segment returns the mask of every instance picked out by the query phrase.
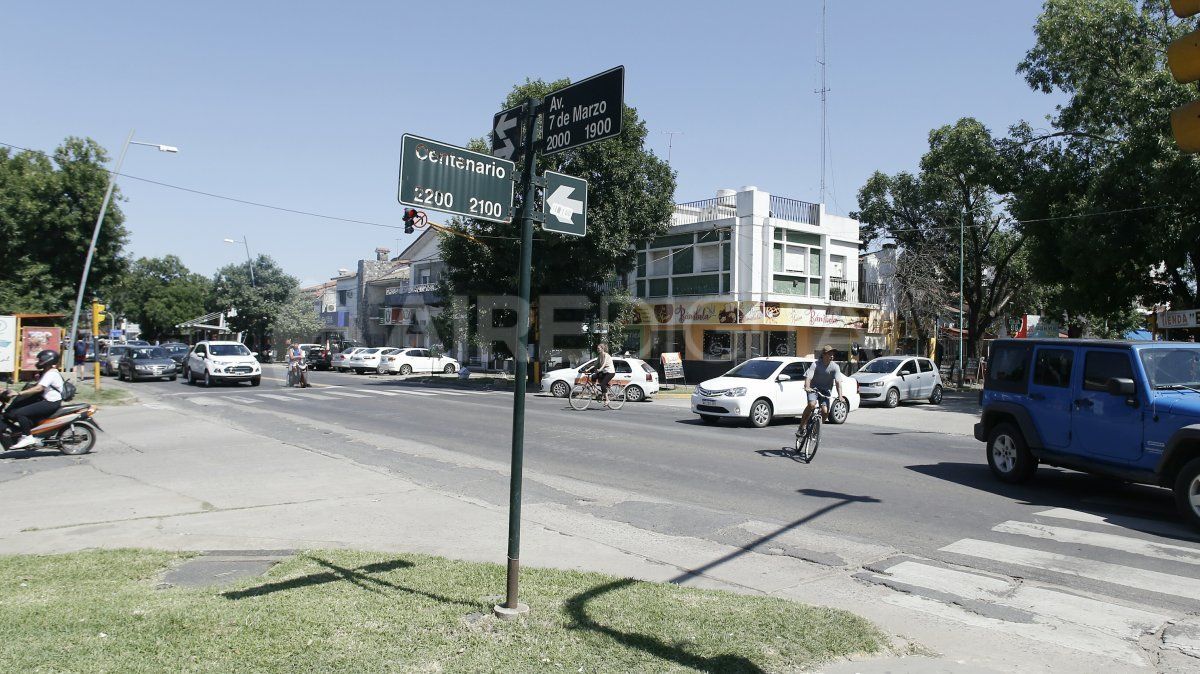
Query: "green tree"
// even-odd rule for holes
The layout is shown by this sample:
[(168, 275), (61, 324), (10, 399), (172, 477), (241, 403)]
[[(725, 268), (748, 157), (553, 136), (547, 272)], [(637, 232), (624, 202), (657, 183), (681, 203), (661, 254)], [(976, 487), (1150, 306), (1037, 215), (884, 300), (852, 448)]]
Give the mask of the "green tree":
[(248, 332), (250, 343), (258, 345), (263, 343), (273, 321), (298, 287), (297, 279), (285, 273), (269, 256), (259, 255), (253, 262), (253, 284), (251, 280), (249, 263), (227, 265), (218, 270), (214, 279), (212, 300), (209, 306), (211, 311), (236, 309), (236, 315), (230, 317), (228, 323), (232, 330)]
[[(538, 171), (555, 170), (588, 180), (588, 229), (586, 238), (541, 232), (535, 236), (530, 297), (551, 293), (587, 294), (597, 298), (614, 273), (627, 273), (636, 261), (630, 245), (664, 233), (672, 210), (675, 179), (668, 165), (644, 147), (648, 129), (633, 107), (623, 107), (623, 129), (618, 137), (554, 155), (538, 157)], [(455, 293), (471, 296), (481, 294), (516, 294), (519, 279), (520, 219), (505, 224), (476, 220), (456, 220), (449, 225), (457, 232), (474, 236), (444, 235), (441, 241), (442, 256), (449, 266), (450, 285)], [(531, 98), (539, 98), (569, 83), (567, 79), (549, 83), (539, 80), (527, 81), (514, 87), (499, 109), (511, 108)], [(514, 213), (518, 211), (524, 195), (516, 194)]]
[[(0, 267), (0, 312), (71, 312), (94, 226), (107, 184), (109, 174), (104, 167), (108, 155), (94, 140), (69, 137), (50, 155), (28, 151), (14, 152), (0, 147), (0, 240), (5, 241), (5, 258)], [(89, 287), (100, 287), (112, 283), (123, 270), (122, 250), (127, 238), (123, 215), (117, 205), (120, 193), (114, 192), (97, 247), (90, 274)]]
[(211, 294), (212, 282), (204, 276), (190, 272), (177, 256), (168, 255), (161, 258), (141, 258), (130, 264), (128, 269), (106, 294), (111, 308), (138, 323), (146, 339), (165, 339), (178, 334), (174, 326), (204, 314)]
[[(929, 132), (929, 151), (921, 158), (919, 174), (901, 172), (891, 176), (876, 171), (858, 193), (859, 212), (853, 215), (864, 224), (863, 240), (890, 238), (904, 251), (911, 250), (942, 285), (944, 297), (957, 298), (960, 272), (960, 224), (963, 232), (963, 295), (968, 354), (975, 354), (980, 336), (994, 325), (1025, 286), (1028, 275), (1025, 256), (1021, 254), (1024, 238), (1004, 214), (1005, 191), (1011, 183), (1012, 160), (1006, 140), (996, 138), (977, 119), (965, 118)], [(914, 314), (913, 319), (919, 326), (923, 322)]]
[(1179, 152), (1170, 134), (1169, 111), (1197, 96), (1196, 88), (1175, 83), (1164, 66), (1167, 43), (1195, 28), (1195, 22), (1174, 19), (1165, 0), (1047, 0), (1035, 27), (1036, 42), (1017, 69), (1033, 89), (1067, 96), (1050, 119), (1051, 130), (1037, 130), (1025, 123), (1013, 129), (1013, 145), (1025, 148), (1010, 209), (1021, 220), (1029, 241), (1031, 268), (1040, 281), (1056, 288), (1053, 301), (1079, 327), (1128, 324), (1130, 307), (1168, 302), (1186, 308), (1197, 306), (1200, 254), (1200, 158)]
[(324, 323), (317, 309), (316, 300), (312, 294), (302, 292), (296, 288), (284, 303), (278, 307), (269, 325), (269, 330), (275, 341), (290, 339), (299, 342), (311, 342), (323, 327)]

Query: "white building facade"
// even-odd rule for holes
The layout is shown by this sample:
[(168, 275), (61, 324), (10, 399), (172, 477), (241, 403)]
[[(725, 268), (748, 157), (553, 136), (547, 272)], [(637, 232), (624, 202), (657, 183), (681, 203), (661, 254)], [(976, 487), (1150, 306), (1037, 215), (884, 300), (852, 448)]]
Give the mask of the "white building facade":
[(637, 269), (627, 277), (628, 286), (639, 300), (640, 330), (636, 343), (624, 345), (656, 360), (664, 351), (681, 353), (689, 381), (719, 373), (748, 358), (767, 355), (813, 356), (825, 344), (833, 344), (843, 360), (869, 340), (881, 334), (879, 285), (862, 282), (859, 277), (859, 222), (826, 212), (823, 205), (775, 196), (752, 186), (738, 191), (720, 190), (716, 198), (676, 205), (669, 232), (637, 250)]

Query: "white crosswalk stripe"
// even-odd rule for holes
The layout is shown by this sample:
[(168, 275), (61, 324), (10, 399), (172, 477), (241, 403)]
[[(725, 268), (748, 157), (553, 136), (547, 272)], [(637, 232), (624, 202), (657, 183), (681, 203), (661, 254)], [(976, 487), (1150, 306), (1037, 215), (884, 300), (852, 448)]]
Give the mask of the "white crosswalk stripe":
[(227, 396), (226, 398), (233, 401), (244, 404), (257, 404), (263, 401), (247, 397), (239, 396)]
[(301, 398), (276, 394), (265, 393), (256, 394), (260, 397), (276, 400), (285, 401), (298, 401), (302, 400)]
[(323, 393), (328, 393), (337, 396), (349, 397), (354, 398), (364, 398), (369, 397), (358, 393), (354, 393), (346, 391), (336, 390), (328, 390)]
[(461, 396), (465, 395), (464, 393), (455, 391), (451, 391), (443, 389), (429, 389), (430, 394), (437, 395)]
[(1034, 513), (1038, 517), (1043, 517), (1115, 527), (1122, 527), (1148, 533), (1160, 534), (1200, 541), (1200, 537), (1187, 530), (1183, 525), (1156, 520), (1123, 515), (1101, 515), (1064, 508), (1055, 508)]
[(370, 394), (386, 396), (395, 396), (400, 394), (390, 391), (386, 391), (374, 389), (354, 389), (357, 391)]
[(1015, 521), (1008, 521), (993, 527), (993, 531), (1067, 543), (1101, 547), (1164, 560), (1200, 565), (1200, 549), (1191, 548), (1112, 534)]
[(290, 395), (308, 399), (327, 400), (337, 400), (338, 398), (321, 393), (315, 392), (292, 392)]
[(973, 539), (963, 539), (942, 548), (942, 551), (999, 562), (1012, 564), (1154, 592), (1200, 601), (1200, 579), (1180, 576), (1078, 557)]
[(422, 396), (433, 396), (437, 394), (427, 392), (410, 390), (398, 389), (397, 392), (402, 393), (407, 395)]

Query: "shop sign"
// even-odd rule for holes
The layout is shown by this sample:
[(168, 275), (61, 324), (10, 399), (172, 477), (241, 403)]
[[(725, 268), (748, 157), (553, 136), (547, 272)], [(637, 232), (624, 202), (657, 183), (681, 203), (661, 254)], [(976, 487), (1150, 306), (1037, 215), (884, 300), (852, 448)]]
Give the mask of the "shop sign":
[(1197, 310), (1189, 310), (1159, 312), (1157, 324), (1160, 329), (1187, 328), (1193, 328), (1197, 327), (1196, 314)]
[(61, 341), (62, 329), (55, 327), (22, 327), (21, 332), (22, 343), (21, 352), (21, 370), (27, 370), (36, 371), (36, 356), (40, 351), (45, 350), (61, 351)]
[(666, 353), (661, 354), (661, 360), (664, 374), (663, 377), (666, 380), (684, 380), (684, 375), (683, 362), (680, 353), (676, 352)]
[(644, 322), (654, 325), (709, 324), (815, 327), (868, 330), (868, 319), (857, 313), (837, 313), (824, 307), (813, 307), (766, 302), (698, 302), (694, 303), (675, 303), (639, 304)]

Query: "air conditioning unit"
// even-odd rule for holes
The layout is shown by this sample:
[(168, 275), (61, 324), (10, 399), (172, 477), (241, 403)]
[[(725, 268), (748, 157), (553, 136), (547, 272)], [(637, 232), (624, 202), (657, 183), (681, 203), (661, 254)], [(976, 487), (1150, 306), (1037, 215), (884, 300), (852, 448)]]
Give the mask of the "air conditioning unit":
[(336, 304), (327, 304), (323, 306), (323, 312), (327, 313), (331, 313), (336, 311)]

